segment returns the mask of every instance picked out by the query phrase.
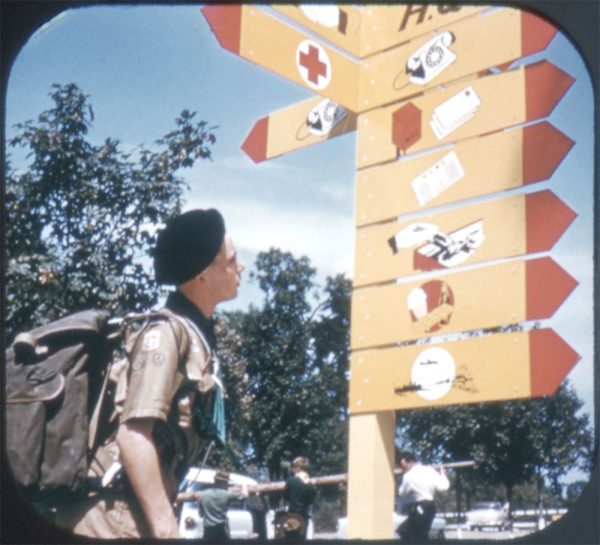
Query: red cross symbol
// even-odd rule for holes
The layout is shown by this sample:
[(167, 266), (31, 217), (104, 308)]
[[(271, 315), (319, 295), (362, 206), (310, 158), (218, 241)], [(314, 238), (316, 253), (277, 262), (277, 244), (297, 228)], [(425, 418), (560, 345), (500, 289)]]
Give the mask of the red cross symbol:
[(308, 80), (316, 85), (319, 83), (319, 76), (326, 77), (327, 75), (327, 65), (319, 60), (319, 50), (311, 44), (308, 48), (308, 53), (300, 52), (299, 61), (300, 65), (307, 69), (308, 73)]

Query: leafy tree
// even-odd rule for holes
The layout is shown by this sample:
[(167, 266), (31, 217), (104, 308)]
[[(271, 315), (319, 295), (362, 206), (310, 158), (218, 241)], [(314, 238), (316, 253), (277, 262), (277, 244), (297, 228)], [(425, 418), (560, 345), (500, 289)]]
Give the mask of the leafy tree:
[(252, 463), (267, 469), (270, 479), (283, 479), (282, 463), (302, 453), (310, 456), (314, 474), (342, 470), (345, 466), (345, 450), (347, 385), (346, 380), (350, 283), (342, 276), (328, 279), (323, 291), (324, 299), (320, 302), (314, 280), (315, 272), (306, 256), (296, 259), (289, 253), (273, 249), (258, 255), (253, 276), (264, 295), (263, 305), (259, 308), (252, 306), (247, 313), (227, 314), (229, 329), (237, 327), (239, 332), (221, 338), (221, 350), (228, 363), (224, 367), (229, 375), (230, 392), (228, 398), (229, 414), (238, 419), (230, 421), (231, 435), (240, 442), (234, 445), (246, 465)]
[(15, 125), (15, 135), (7, 141), (12, 148), (22, 148), (28, 152), (29, 163), (26, 169), (15, 170), (8, 164), (6, 173), (5, 212), (7, 262), (6, 275), (6, 331), (9, 338), (16, 332), (69, 312), (92, 307), (102, 307), (117, 312), (146, 308), (156, 302), (159, 291), (143, 262), (154, 242), (157, 226), (181, 210), (183, 193), (187, 186), (177, 172), (181, 167), (191, 167), (197, 159), (210, 158), (215, 137), (204, 121), (194, 122), (195, 113), (184, 110), (176, 121), (176, 128), (157, 142), (152, 151), (141, 145), (135, 153), (123, 152), (117, 139), (108, 138), (100, 145), (94, 145), (87, 138), (95, 116), (88, 97), (74, 84), (62, 85), (54, 84), (50, 96), (54, 105), (36, 119)]
[(223, 382), (226, 388), (225, 413), (228, 435), (226, 448), (224, 452), (213, 452), (208, 461), (209, 465), (215, 466), (224, 465), (242, 472), (253, 474), (260, 473), (258, 468), (251, 468), (246, 455), (244, 437), (247, 435), (245, 431), (250, 422), (251, 398), (248, 392), (248, 378), (245, 361), (241, 357), (242, 346), (245, 340), (242, 334), (242, 325), (246, 314), (240, 310), (235, 312), (215, 313), (216, 333), (218, 340), (218, 355), (223, 378)]
[(308, 434), (308, 441), (316, 447), (313, 452), (319, 453), (314, 457), (315, 465), (320, 474), (330, 474), (346, 471), (348, 431), (347, 425), (348, 385), (348, 370), (350, 337), (350, 308), (351, 282), (342, 274), (326, 279), (324, 290), (325, 299), (321, 307), (319, 319), (309, 324), (312, 337), (312, 350), (311, 354), (316, 374), (311, 391), (319, 406), (320, 419), (314, 423)]
[(538, 482), (538, 496), (545, 482), (550, 483), (556, 495), (560, 486), (559, 479), (572, 469), (589, 469), (591, 459), (590, 442), (591, 430), (588, 416), (579, 414), (582, 403), (568, 382), (561, 386), (554, 396), (522, 400), (454, 406), (423, 410), (398, 412), (398, 440), (402, 448), (412, 448), (426, 460), (441, 461), (472, 459), (477, 463), (473, 470), (463, 472), (463, 485), (468, 495), (477, 491), (477, 483), (485, 482), (487, 486), (503, 485), (508, 502), (512, 503), (514, 487), (530, 482)]

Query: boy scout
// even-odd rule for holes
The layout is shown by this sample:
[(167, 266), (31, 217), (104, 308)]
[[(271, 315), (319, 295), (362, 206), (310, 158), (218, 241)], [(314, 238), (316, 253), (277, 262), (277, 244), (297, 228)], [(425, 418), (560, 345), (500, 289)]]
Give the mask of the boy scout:
[(217, 210), (191, 210), (172, 219), (159, 234), (154, 254), (155, 277), (159, 284), (176, 286), (176, 290), (170, 293), (160, 317), (127, 340), (128, 364), (118, 378), (116, 401), (119, 423), (116, 433), (99, 450), (92, 467), (104, 486), (72, 515), (69, 526), (77, 533), (99, 538), (178, 537), (178, 527), (173, 505), (181, 472), (197, 458), (206, 446), (207, 429), (216, 424), (206, 419), (206, 406), (222, 400), (216, 360), (213, 354), (215, 339), (210, 319), (217, 304), (235, 298), (244, 266), (238, 259), (233, 242), (226, 234), (223, 218)]

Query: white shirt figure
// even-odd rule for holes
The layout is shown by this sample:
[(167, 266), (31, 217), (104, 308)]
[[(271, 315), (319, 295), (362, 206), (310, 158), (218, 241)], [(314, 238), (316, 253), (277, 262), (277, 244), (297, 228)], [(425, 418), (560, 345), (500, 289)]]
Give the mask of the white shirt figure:
[(450, 484), (446, 476), (433, 468), (419, 464), (415, 464), (409, 470), (404, 473), (403, 478), (398, 490), (399, 496), (409, 502), (433, 501), (435, 492), (438, 491), (445, 491), (449, 489)]

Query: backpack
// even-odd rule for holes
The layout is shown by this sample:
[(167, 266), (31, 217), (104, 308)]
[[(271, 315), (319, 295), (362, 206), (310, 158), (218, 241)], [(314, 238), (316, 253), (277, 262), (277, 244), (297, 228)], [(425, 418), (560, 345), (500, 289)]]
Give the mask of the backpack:
[(96, 449), (116, 429), (107, 425), (114, 408), (113, 385), (109, 380), (112, 363), (116, 360), (127, 332), (134, 328), (140, 330), (156, 319), (170, 319), (168, 315), (157, 312), (127, 315), (123, 318), (114, 318), (104, 310), (93, 309), (75, 313), (18, 335), (6, 352), (6, 389), (5, 393), (6, 425), (6, 450), (9, 464), (15, 479), (27, 497), (33, 500), (42, 498), (50, 492), (55, 497), (84, 493), (100, 483), (92, 483), (88, 477), (88, 469)]

